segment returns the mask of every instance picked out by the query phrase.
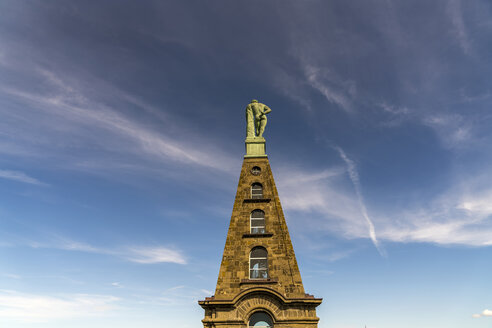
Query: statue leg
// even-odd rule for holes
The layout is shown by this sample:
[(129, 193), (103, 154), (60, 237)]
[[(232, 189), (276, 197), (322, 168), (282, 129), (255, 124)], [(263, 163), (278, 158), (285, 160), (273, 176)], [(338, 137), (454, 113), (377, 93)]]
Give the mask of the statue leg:
[(266, 115), (263, 115), (259, 123), (259, 126), (258, 137), (262, 137), (264, 131), (267, 123), (267, 119)]

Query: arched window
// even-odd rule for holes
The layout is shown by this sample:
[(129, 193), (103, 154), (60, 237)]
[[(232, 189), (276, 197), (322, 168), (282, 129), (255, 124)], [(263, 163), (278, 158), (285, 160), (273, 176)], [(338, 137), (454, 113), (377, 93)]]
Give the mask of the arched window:
[(261, 183), (253, 183), (251, 187), (251, 198), (255, 199), (259, 199), (263, 198), (263, 187)]
[(262, 247), (256, 247), (251, 250), (250, 255), (250, 279), (268, 279), (268, 254), (266, 249)]
[(271, 317), (268, 313), (261, 311), (257, 312), (255, 312), (250, 318), (249, 323), (249, 327), (266, 328), (272, 328), (273, 326), (273, 321)]
[(251, 212), (250, 221), (250, 232), (253, 234), (263, 234), (266, 232), (265, 229), (265, 214), (262, 210), (256, 209)]

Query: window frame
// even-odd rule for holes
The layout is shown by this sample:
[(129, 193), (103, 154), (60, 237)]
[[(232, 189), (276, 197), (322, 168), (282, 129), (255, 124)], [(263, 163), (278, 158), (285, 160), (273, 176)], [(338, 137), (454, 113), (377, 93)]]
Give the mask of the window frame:
[[(249, 279), (252, 280), (262, 280), (269, 279), (268, 257), (268, 252), (266, 248), (262, 246), (256, 246), (251, 249), (249, 256)], [(259, 269), (261, 268), (256, 269), (252, 269), (251, 264), (251, 260), (264, 260), (266, 264), (264, 269)], [(252, 257), (252, 254), (255, 249), (261, 249), (265, 251), (266, 255), (266, 257)], [(251, 273), (255, 271), (258, 272), (258, 277), (256, 278), (253, 277)], [(266, 273), (266, 277), (260, 277), (260, 272), (264, 272)]]
[[(251, 199), (263, 199), (264, 197), (264, 191), (263, 184), (262, 184), (259, 182), (254, 182), (253, 184), (252, 182), (250, 189), (250, 193)], [(261, 192), (258, 194), (254, 194), (254, 193), (254, 189), (252, 189), (256, 186), (259, 186), (260, 188), (261, 189), (256, 189), (255, 191), (259, 191), (258, 190)]]
[[(259, 310), (261, 311), (256, 311), (250, 315), (249, 319), (248, 320), (247, 327), (250, 328), (258, 327), (259, 328), (272, 328), (274, 327), (274, 323), (273, 318), (271, 314), (263, 310)], [(261, 314), (259, 313), (266, 315), (267, 319), (262, 322), (265, 322), (270, 325), (267, 326), (251, 326), (253, 318), (256, 314)], [(257, 321), (256, 321), (255, 324), (259, 322)]]
[[(265, 213), (263, 210), (259, 209), (254, 209), (250, 214), (250, 233), (253, 234), (265, 234), (266, 232), (266, 226)], [(262, 217), (256, 218), (253, 217), (253, 213), (257, 211), (260, 212), (264, 215)], [(263, 225), (253, 226), (253, 221), (259, 221), (261, 220), (263, 221)], [(253, 229), (261, 230), (263, 231), (258, 231), (254, 232)]]
[(257, 166), (253, 166), (250, 171), (251, 173), (252, 174), (256, 176), (260, 175), (261, 173), (261, 167)]

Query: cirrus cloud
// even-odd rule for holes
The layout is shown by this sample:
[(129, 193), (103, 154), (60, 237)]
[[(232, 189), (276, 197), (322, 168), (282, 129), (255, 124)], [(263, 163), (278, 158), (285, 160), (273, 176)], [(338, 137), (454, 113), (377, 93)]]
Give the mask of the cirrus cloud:
[(101, 316), (113, 311), (117, 308), (116, 304), (120, 299), (114, 296), (108, 295), (75, 294), (50, 296), (24, 293), (10, 290), (0, 290), (0, 320), (7, 319), (26, 322), (43, 322), (55, 319), (66, 319), (95, 316)]

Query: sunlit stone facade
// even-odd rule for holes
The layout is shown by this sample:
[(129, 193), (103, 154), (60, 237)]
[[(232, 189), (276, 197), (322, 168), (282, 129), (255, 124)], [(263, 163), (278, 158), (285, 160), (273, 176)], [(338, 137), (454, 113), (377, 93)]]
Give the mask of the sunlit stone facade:
[[(243, 327), (254, 326), (258, 327), (273, 326), (277, 328), (316, 328), (319, 320), (316, 314), (316, 308), (323, 300), (305, 293), (300, 273), (274, 181), (268, 158), (264, 155), (260, 157), (245, 157), (241, 171), (231, 219), (218, 278), (215, 295), (198, 302), (206, 312), (202, 321), (205, 328), (220, 327)], [(264, 211), (264, 221), (260, 212)], [(257, 185), (261, 183), (262, 191)]]

